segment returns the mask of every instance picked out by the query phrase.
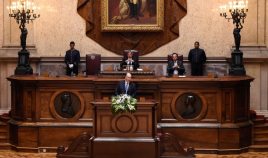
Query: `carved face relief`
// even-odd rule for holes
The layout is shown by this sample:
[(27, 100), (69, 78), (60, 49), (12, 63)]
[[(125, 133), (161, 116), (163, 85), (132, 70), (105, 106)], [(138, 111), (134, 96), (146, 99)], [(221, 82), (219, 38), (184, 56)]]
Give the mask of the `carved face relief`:
[(202, 103), (201, 99), (198, 95), (191, 93), (184, 93), (177, 99), (175, 107), (178, 114), (184, 119), (193, 119), (197, 117), (200, 113), (202, 109)]
[(56, 96), (56, 97), (54, 101), (54, 105), (56, 113), (62, 117), (65, 118), (71, 118), (75, 116), (80, 109), (81, 108), (81, 104), (79, 98), (74, 94), (70, 92), (63, 92)]

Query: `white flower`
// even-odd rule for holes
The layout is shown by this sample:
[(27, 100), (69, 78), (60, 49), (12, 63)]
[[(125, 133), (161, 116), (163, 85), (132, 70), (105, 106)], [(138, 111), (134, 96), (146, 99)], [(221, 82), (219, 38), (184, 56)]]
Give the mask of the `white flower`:
[(112, 112), (115, 114), (121, 112), (134, 112), (136, 110), (136, 106), (137, 100), (126, 94), (122, 94), (114, 97), (112, 97), (112, 103), (111, 108), (112, 106)]

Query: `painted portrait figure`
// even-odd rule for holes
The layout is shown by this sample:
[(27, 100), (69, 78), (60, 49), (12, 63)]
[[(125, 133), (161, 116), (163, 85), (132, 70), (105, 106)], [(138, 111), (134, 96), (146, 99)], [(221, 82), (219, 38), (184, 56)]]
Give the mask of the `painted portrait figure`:
[(156, 22), (156, 0), (109, 0), (109, 12), (108, 10), (109, 18), (109, 23), (112, 24), (155, 24)]

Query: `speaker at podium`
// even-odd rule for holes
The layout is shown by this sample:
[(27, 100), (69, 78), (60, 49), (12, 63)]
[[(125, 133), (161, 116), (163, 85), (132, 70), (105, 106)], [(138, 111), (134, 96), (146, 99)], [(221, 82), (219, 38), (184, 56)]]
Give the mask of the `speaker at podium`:
[(99, 54), (87, 54), (86, 57), (86, 74), (89, 75), (95, 75), (99, 73), (100, 73), (101, 65), (101, 55)]

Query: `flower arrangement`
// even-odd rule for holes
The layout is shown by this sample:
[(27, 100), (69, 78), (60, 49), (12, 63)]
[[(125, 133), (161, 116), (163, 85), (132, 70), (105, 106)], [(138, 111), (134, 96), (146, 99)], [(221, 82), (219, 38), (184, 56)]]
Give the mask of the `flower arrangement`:
[(111, 109), (113, 114), (115, 114), (125, 112), (131, 112), (131, 113), (136, 111), (136, 109), (137, 99), (134, 98), (129, 95), (125, 94), (120, 94), (122, 95), (113, 96), (112, 99)]

